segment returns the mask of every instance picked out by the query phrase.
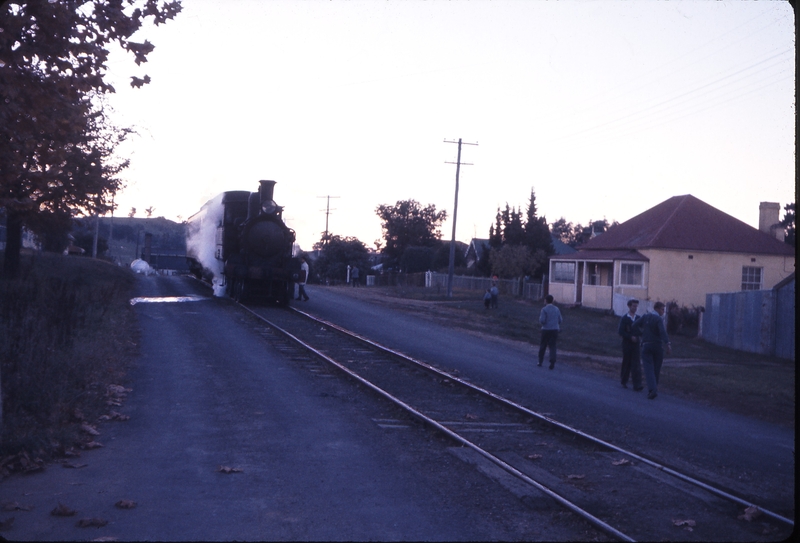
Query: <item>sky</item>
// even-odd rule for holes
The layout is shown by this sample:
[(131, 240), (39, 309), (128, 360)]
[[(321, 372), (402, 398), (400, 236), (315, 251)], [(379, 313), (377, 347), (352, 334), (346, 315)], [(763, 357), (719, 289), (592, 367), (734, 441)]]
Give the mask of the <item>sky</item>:
[[(153, 216), (184, 221), (215, 195), (228, 190), (257, 190), (259, 179), (277, 180), (274, 197), (303, 250), (310, 250), (326, 229), (333, 235), (356, 237), (371, 249), (383, 237), (376, 207), (411, 199), (447, 212), (441, 239), (452, 237), (458, 140), (462, 138), (456, 232), (458, 242), (487, 237), (499, 206), (526, 209), (533, 188), (539, 215), (586, 225), (592, 220), (624, 221), (673, 196), (689, 194), (757, 228), (759, 202), (795, 202), (795, 73), (794, 12), (787, 1), (642, 1), (338, 0), (183, 0), (183, 12), (165, 25), (146, 27), (133, 37), (156, 45), (145, 64), (136, 66), (131, 55), (113, 52), (108, 65), (108, 79), (118, 91), (108, 98), (114, 123), (137, 130), (117, 151), (132, 164), (121, 176), (127, 186), (116, 198), (118, 216), (154, 207)], [(132, 90), (129, 76), (150, 76), (151, 84)]]

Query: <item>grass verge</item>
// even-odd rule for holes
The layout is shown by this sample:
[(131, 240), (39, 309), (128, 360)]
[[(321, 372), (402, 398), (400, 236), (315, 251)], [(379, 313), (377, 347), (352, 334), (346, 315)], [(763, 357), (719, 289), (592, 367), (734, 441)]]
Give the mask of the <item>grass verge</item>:
[(133, 272), (101, 261), (50, 254), (24, 256), (19, 279), (0, 278), (0, 376), (2, 388), (2, 420), (0, 440), (0, 471), (33, 470), (46, 460), (92, 441), (93, 424), (116, 405), (128, 365), (135, 353), (137, 327), (129, 301), (134, 283)]

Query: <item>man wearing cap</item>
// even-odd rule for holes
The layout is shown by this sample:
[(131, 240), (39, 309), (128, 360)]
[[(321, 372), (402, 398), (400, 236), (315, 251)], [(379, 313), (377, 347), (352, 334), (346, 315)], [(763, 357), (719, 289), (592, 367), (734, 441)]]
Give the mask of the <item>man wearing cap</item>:
[(657, 301), (654, 307), (654, 313), (648, 313), (632, 325), (632, 329), (640, 334), (642, 346), (641, 357), (648, 388), (648, 399), (655, 399), (657, 395), (657, 386), (663, 359), (665, 344), (667, 354), (671, 354), (671, 345), (665, 327), (663, 317), (665, 310), (665, 304)]
[(626, 303), (630, 311), (621, 317), (618, 329), (618, 333), (622, 338), (622, 351), (621, 382), (622, 386), (627, 388), (629, 376), (632, 377), (633, 387), (635, 391), (639, 391), (643, 389), (640, 359), (640, 334), (634, 334), (633, 328), (633, 324), (641, 318), (637, 313), (639, 301), (635, 299), (631, 299)]

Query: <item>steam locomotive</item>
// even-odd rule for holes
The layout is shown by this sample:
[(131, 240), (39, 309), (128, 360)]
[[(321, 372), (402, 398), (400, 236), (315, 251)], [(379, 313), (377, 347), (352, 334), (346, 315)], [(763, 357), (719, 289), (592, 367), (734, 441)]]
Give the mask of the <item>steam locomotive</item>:
[(226, 294), (237, 301), (250, 300), (266, 301), (286, 305), (293, 296), (295, 282), (299, 281), (301, 272), (299, 259), (292, 257), (295, 232), (286, 226), (282, 218), (283, 207), (277, 205), (273, 199), (275, 181), (261, 180), (258, 192), (236, 191), (225, 192), (205, 204), (200, 211), (187, 220), (187, 258), (191, 272), (198, 277), (212, 282), (218, 295), (223, 288)]

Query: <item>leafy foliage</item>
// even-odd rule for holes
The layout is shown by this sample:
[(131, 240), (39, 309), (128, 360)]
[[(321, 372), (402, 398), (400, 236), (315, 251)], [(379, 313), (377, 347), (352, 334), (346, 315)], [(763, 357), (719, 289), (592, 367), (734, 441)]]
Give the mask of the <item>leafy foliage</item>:
[(606, 219), (594, 221), (589, 220), (589, 226), (584, 226), (579, 223), (575, 224), (568, 222), (562, 217), (550, 225), (552, 234), (559, 240), (573, 248), (577, 247), (588, 241), (593, 236), (605, 232), (611, 227), (620, 224), (616, 221), (609, 223)]
[(0, 114), (0, 204), (7, 211), (8, 240), (4, 270), (13, 277), (18, 272), (22, 225), (47, 230), (49, 219), (63, 222), (65, 215), (103, 213), (111, 208), (111, 197), (121, 186), (121, 181), (115, 177), (128, 163), (113, 160), (113, 151), (130, 131), (115, 129), (103, 114), (103, 94), (115, 91), (104, 79), (109, 46), (115, 42), (134, 55), (137, 65), (143, 63), (153, 44), (132, 42), (129, 38), (150, 18), (157, 25), (174, 17), (181, 9), (180, 1), (165, 2), (157, 0), (65, 0), (50, 2), (20, 0), (3, 4), (0, 13), (0, 97), (3, 105)]
[(536, 196), (532, 188), (524, 222), (521, 210), (510, 207), (507, 203), (503, 212), (498, 208), (495, 225), (490, 227), (489, 242), (491, 248), (488, 260), (492, 275), (508, 278), (526, 276), (541, 276), (546, 265), (548, 256), (554, 252), (550, 232), (545, 217), (537, 217)]
[(508, 278), (528, 276), (532, 276), (546, 265), (548, 256), (546, 252), (540, 249), (533, 251), (528, 246), (522, 245), (505, 245), (498, 250), (491, 250), (489, 258), (493, 274), (501, 277)]
[[(573, 248), (577, 245), (574, 226), (572, 222), (567, 222), (565, 218), (561, 217), (550, 225), (552, 235), (557, 239)], [(582, 227), (579, 228), (582, 232)]]
[(780, 224), (785, 230), (785, 235), (784, 242), (793, 246), (794, 246), (796, 242), (795, 226), (796, 212), (796, 203), (785, 204), (784, 208), (785, 212), (784, 217)]
[(314, 249), (320, 251), (320, 255), (314, 263), (316, 273), (322, 280), (333, 281), (345, 281), (347, 276), (347, 266), (357, 266), (365, 272), (370, 266), (368, 249), (361, 241), (354, 237), (343, 237), (328, 234), (327, 240), (322, 240), (314, 245)]
[(446, 211), (436, 211), (435, 205), (429, 204), (423, 208), (416, 200), (405, 200), (397, 202), (394, 206), (386, 205), (381, 205), (376, 208), (376, 213), (382, 221), (382, 227), (386, 244), (382, 250), (383, 254), (393, 261), (399, 261), (406, 249), (413, 246), (420, 247), (433, 247), (441, 237), (440, 227), (447, 216)]

